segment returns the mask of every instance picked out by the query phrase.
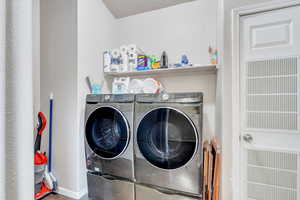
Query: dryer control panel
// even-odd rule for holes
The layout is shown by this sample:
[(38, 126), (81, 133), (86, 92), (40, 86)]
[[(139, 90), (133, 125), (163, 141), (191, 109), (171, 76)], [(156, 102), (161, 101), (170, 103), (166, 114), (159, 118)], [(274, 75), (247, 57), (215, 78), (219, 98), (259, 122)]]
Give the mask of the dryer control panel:
[(104, 103), (127, 103), (134, 102), (134, 98), (135, 98), (133, 94), (123, 94), (119, 95), (113, 94), (93, 94), (88, 94), (86, 98), (86, 102), (87, 104)]

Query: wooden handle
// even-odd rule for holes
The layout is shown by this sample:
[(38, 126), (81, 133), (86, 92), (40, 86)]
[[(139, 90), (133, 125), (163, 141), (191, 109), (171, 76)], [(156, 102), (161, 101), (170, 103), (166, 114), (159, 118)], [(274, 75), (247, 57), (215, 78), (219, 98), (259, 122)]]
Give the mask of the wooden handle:
[(220, 185), (221, 167), (221, 146), (218, 138), (216, 137), (215, 136), (212, 140), (212, 144), (214, 155), (214, 167), (213, 184), (213, 200), (219, 200)]
[(210, 146), (208, 141), (205, 141), (203, 145), (203, 158), (204, 156), (203, 163), (203, 200), (208, 200), (208, 193), (207, 195), (208, 187), (208, 173), (209, 169), (208, 171), (209, 161), (209, 146)]

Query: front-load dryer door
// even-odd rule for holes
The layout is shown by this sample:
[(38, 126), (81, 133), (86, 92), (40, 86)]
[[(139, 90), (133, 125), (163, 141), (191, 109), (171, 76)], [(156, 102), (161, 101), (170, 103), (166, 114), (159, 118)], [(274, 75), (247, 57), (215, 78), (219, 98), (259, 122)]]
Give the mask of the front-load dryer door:
[(93, 112), (88, 118), (86, 125), (86, 131), (85, 129), (86, 136), (86, 140), (90, 149), (100, 158), (106, 160), (110, 160), (118, 158), (126, 149), (128, 145), (129, 141), (129, 128), (127, 120), (124, 116), (120, 111), (113, 107), (100, 107)]
[[(201, 107), (197, 106), (190, 106), (183, 110), (188, 111), (188, 115), (177, 108), (165, 107), (153, 107), (141, 116), (138, 115), (136, 132), (135, 137), (136, 152), (135, 153), (135, 177), (138, 184), (150, 185), (200, 196), (202, 191), (202, 182), (201, 178), (202, 170), (202, 154), (199, 150), (201, 147), (201, 141), (202, 137), (199, 136), (200, 127), (199, 126), (201, 110)], [(138, 103), (137, 108), (138, 111), (146, 107)]]
[(190, 119), (183, 113), (177, 110), (170, 108), (159, 108), (151, 111), (144, 116), (138, 125), (137, 134), (137, 143), (140, 151), (146, 160), (152, 165), (160, 169), (169, 170), (180, 168), (186, 165), (193, 157), (196, 151), (198, 142), (198, 136), (196, 128)]

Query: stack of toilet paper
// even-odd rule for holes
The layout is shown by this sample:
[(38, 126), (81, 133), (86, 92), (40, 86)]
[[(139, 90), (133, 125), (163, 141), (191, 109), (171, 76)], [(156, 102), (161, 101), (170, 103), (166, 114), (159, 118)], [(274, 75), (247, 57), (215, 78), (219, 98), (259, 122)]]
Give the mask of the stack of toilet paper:
[(141, 55), (145, 55), (145, 53), (139, 48), (134, 44), (130, 44), (132, 45), (123, 45), (118, 49), (114, 49), (110, 51), (105, 51), (103, 55), (104, 64), (103, 65), (104, 72), (124, 72), (136, 70), (138, 63), (138, 56)]

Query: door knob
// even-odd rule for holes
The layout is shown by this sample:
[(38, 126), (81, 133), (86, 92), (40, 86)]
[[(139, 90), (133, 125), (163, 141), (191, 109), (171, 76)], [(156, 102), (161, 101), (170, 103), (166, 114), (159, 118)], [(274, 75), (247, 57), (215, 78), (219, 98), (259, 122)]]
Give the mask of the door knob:
[(253, 139), (252, 135), (248, 134), (244, 134), (246, 135), (243, 135), (243, 140), (248, 143), (252, 143)]

